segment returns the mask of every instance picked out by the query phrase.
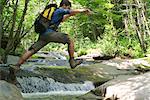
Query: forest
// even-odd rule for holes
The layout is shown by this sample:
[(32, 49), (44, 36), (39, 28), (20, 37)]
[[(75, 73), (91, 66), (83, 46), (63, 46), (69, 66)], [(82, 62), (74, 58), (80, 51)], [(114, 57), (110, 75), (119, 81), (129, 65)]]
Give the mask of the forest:
[[(31, 48), (29, 47), (37, 41), (39, 36), (43, 36), (47, 39), (47, 34), (41, 35), (40, 33), (35, 33), (35, 20), (47, 6), (52, 3), (56, 3), (58, 7), (62, 0), (0, 0), (0, 100), (150, 100), (150, 77), (150, 52), (150, 0), (69, 0), (72, 5), (71, 9), (67, 6), (60, 6), (59, 10), (63, 8), (64, 12), (67, 9), (69, 17), (65, 22), (61, 23), (58, 29), (59, 32), (48, 32), (48, 35), (52, 35), (53, 42), (48, 40), (48, 44), (44, 43)], [(79, 13), (70, 17), (72, 9), (76, 9)], [(54, 36), (60, 37), (64, 39), (63, 42), (60, 40), (54, 40)], [(75, 41), (73, 43), (70, 38), (68, 40), (68, 35)], [(41, 45), (45, 47), (38, 51)], [(57, 9), (57, 7), (52, 14), (53, 15)], [(62, 20), (65, 16), (62, 15)], [(53, 43), (54, 42), (62, 42), (60, 43)], [(61, 43), (67, 43), (66, 45), (62, 44)], [(75, 48), (75, 55), (73, 54)], [(51, 14), (50, 10), (48, 14)], [(64, 32), (60, 35), (60, 32)], [(53, 35), (56, 33), (59, 35)]]
[[(74, 0), (70, 1), (73, 3), (72, 9), (81, 8), (89, 8), (92, 12), (91, 16), (86, 16), (82, 14), (78, 14), (77, 16), (72, 17), (64, 23), (59, 28), (60, 31), (68, 33), (75, 41), (75, 50), (78, 56), (84, 55), (94, 50), (101, 52), (105, 55), (122, 57), (123, 58), (138, 58), (146, 56), (150, 53), (150, 31), (149, 27), (150, 19), (150, 5), (149, 0), (89, 0)], [(34, 23), (35, 19), (38, 15), (51, 0), (1, 0), (0, 3), (0, 50), (1, 62), (6, 63), (7, 55), (11, 54), (16, 55), (20, 55), (25, 50), (32, 44), (37, 40), (38, 34), (34, 32)], [(67, 50), (65, 45), (50, 43), (49, 45), (44, 47), (42, 50), (47, 51), (58, 51)], [(58, 5), (61, 0), (57, 0)]]

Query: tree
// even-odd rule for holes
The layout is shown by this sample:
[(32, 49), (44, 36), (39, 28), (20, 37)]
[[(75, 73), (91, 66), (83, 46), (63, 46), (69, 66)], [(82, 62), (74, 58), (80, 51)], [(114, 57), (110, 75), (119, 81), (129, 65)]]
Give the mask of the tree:
[[(106, 38), (109, 37), (106, 41), (110, 41), (111, 42), (115, 41), (116, 43), (115, 45), (118, 50), (117, 49), (117, 54), (118, 52), (125, 55), (130, 55), (130, 50), (134, 51), (135, 54), (141, 57), (145, 53), (147, 52), (147, 48), (149, 44), (148, 40), (150, 32), (149, 28), (148, 19), (149, 11), (148, 13), (149, 7), (149, 1), (147, 0), (92, 0), (88, 1), (82, 0), (75, 0), (78, 2), (84, 7), (90, 8), (94, 13), (89, 17), (83, 17), (79, 16), (81, 20), (78, 21), (81, 21), (78, 26), (80, 26), (79, 29), (81, 29), (83, 36), (88, 37), (91, 39), (97, 40), (97, 37), (101, 37), (102, 42), (105, 35)], [(124, 49), (121, 48), (126, 48)]]
[(121, 12), (123, 16), (122, 19), (123, 24), (125, 27), (124, 26), (125, 33), (129, 38), (133, 38), (129, 36), (132, 36), (133, 35), (138, 37), (139, 42), (144, 53), (145, 51), (146, 53), (146, 36), (150, 34), (149, 26), (147, 22), (148, 22), (147, 17), (148, 17), (147, 15), (147, 11), (146, 6), (147, 6), (146, 4), (147, 2), (143, 0), (123, 0), (125, 1), (120, 0), (118, 0), (123, 2), (120, 2), (113, 0), (113, 2), (116, 6), (115, 7), (121, 10), (118, 11)]
[(14, 50), (15, 50), (16, 46), (20, 43), (21, 38), (28, 32), (24, 30), (24, 28), (23, 23), (25, 19), (25, 15), (26, 15), (29, 2), (29, 0), (27, 0), (23, 1), (24, 5), (24, 7), (22, 11), (19, 11), (19, 7), (20, 3), (22, 3), (21, 1), (17, 0), (4, 0), (0, 2), (0, 6), (2, 9), (0, 11), (1, 18), (0, 19), (1, 20), (0, 27), (0, 42), (1, 40), (0, 44), (1, 48), (3, 48), (5, 52), (4, 51), (4, 56), (2, 58), (3, 62), (6, 63), (7, 55)]

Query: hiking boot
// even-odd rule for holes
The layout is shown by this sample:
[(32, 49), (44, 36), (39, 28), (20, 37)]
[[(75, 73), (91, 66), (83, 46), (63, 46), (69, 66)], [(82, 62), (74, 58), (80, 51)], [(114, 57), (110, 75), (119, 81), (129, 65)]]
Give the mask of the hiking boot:
[(69, 61), (71, 69), (73, 69), (78, 65), (79, 65), (84, 61), (81, 59), (79, 60), (72, 58), (70, 59), (69, 60)]
[(10, 66), (9, 69), (9, 80), (8, 81), (13, 84), (16, 84), (17, 83), (16, 74), (20, 69), (20, 67), (16, 65), (8, 65)]

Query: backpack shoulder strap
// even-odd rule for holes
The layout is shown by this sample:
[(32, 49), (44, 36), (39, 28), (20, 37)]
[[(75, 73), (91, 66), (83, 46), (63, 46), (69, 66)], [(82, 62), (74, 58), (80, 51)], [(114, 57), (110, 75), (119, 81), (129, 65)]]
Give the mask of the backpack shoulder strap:
[(51, 20), (51, 18), (54, 12), (57, 8), (57, 5), (55, 4), (50, 4), (46, 6), (44, 10), (41, 14), (41, 15), (49, 20)]

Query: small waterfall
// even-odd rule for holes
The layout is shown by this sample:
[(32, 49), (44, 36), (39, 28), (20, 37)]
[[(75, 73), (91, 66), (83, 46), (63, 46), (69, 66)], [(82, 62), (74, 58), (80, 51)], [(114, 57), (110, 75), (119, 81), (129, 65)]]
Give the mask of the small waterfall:
[(46, 77), (23, 77), (21, 78), (17, 78), (18, 82), (19, 82), (21, 87), (20, 88), (23, 93), (45, 93), (49, 92), (50, 94), (50, 92), (54, 93), (58, 92), (56, 93), (60, 92), (58, 93), (65, 92), (71, 92), (69, 93), (76, 92), (86, 92), (91, 90), (95, 88), (92, 82), (88, 81), (86, 81), (83, 83), (74, 83), (66, 84), (58, 82), (57, 83), (54, 79)]
[[(33, 73), (37, 68), (47, 68), (50, 66), (63, 66), (66, 68), (70, 67), (68, 61), (65, 56), (61, 55), (60, 53), (50, 52), (45, 53), (41, 52), (38, 52), (38, 54), (39, 58), (34, 59), (30, 59), (26, 62), (22, 68), (24, 70), (23, 73), (21, 71), (21, 75), (24, 73), (24, 74), (29, 73), (34, 75), (27, 76), (25, 75), (21, 76), (17, 77), (17, 79), (19, 83), (18, 87), (21, 90), (24, 97), (27, 98), (33, 97), (38, 98), (48, 97), (50, 95), (55, 95), (59, 96), (63, 95), (82, 95), (94, 89), (95, 87), (91, 81), (87, 81), (80, 83), (82, 82), (76, 83), (62, 83), (57, 81), (56, 82), (54, 78), (53, 80), (52, 78), (40, 75), (38, 76)], [(90, 64), (93, 62), (84, 62), (83, 65), (86, 64)], [(42, 58), (44, 59), (40, 59), (40, 57)], [(41, 72), (40, 74), (42, 74)]]

